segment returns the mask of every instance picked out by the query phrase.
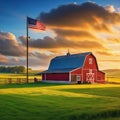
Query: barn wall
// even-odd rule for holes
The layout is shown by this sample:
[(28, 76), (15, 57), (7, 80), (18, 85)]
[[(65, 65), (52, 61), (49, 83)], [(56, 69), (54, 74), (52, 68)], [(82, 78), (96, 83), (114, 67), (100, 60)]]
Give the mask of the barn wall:
[(47, 73), (46, 76), (47, 77), (43, 80), (51, 80), (54, 81), (52, 80), (57, 81), (69, 81), (69, 73)]
[(45, 80), (45, 74), (42, 74), (42, 80)]
[(82, 81), (82, 70), (83, 69), (79, 68), (74, 70), (71, 72), (71, 82), (77, 83), (77, 76), (81, 77), (80, 78), (80, 81)]
[(73, 74), (81, 74), (82, 71), (81, 68), (79, 68), (74, 70), (70, 73)]
[(105, 83), (105, 73), (104, 73), (100, 71), (98, 71), (97, 74), (97, 81), (95, 82), (101, 83)]
[(90, 73), (90, 70), (92, 70), (92, 72), (94, 75), (94, 82), (98, 81), (97, 80), (97, 73), (98, 67), (96, 59), (92, 54), (91, 54), (87, 56), (85, 60), (82, 72), (83, 76), (82, 75), (83, 82), (88, 82), (87, 79), (87, 73)]
[[(96, 59), (92, 54), (91, 54), (87, 56), (84, 63), (83, 69), (98, 69), (98, 67)], [(92, 59), (92, 64), (89, 64), (90, 60), (89, 62), (90, 58)]]

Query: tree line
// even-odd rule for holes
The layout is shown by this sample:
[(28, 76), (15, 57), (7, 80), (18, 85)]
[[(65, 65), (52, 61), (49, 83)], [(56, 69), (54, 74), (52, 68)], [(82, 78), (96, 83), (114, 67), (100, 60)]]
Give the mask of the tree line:
[(12, 67), (0, 66), (0, 73), (25, 73), (26, 72), (26, 68), (23, 66), (18, 66)]

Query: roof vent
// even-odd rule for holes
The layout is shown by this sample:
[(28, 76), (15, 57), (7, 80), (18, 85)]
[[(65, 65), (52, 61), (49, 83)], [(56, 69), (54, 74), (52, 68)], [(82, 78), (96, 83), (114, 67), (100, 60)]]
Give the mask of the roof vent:
[(71, 55), (69, 51), (69, 48), (68, 51), (67, 56), (70, 56)]

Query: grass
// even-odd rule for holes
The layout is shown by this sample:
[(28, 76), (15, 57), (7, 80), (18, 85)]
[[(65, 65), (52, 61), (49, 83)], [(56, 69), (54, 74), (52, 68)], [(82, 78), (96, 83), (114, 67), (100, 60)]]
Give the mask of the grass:
[(118, 83), (117, 85), (113, 84), (104, 84), (82, 85), (71, 85), (47, 83), (40, 83), (38, 84), (25, 84), (17, 85), (19, 84), (7, 85), (0, 85), (0, 120), (34, 120), (32, 119), (39, 120), (90, 120), (119, 120), (120, 118), (120, 86)]
[(118, 78), (113, 77), (110, 77), (106, 78), (107, 83), (108, 82), (119, 83), (120, 83), (120, 77)]

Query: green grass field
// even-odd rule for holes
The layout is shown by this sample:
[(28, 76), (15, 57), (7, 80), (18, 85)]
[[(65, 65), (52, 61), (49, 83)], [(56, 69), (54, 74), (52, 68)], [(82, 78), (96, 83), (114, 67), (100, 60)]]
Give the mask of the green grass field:
[(22, 85), (16, 84), (0, 85), (0, 120), (120, 120), (120, 85), (118, 84), (104, 84), (82, 85), (74, 85), (56, 84), (44, 83), (41, 83), (37, 84), (20, 84)]

